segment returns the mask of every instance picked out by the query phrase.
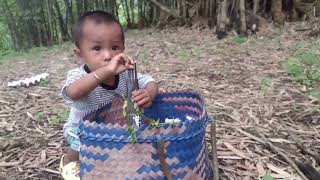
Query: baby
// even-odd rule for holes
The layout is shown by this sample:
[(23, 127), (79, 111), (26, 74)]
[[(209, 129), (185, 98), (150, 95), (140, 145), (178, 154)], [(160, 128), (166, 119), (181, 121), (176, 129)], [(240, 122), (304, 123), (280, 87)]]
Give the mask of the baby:
[[(81, 66), (68, 72), (67, 78), (61, 92), (62, 96), (71, 106), (69, 117), (64, 126), (64, 135), (67, 142), (70, 146), (66, 154), (62, 156), (59, 170), (64, 179), (79, 179), (79, 157), (80, 143), (78, 135), (80, 120), (87, 114), (101, 105), (112, 101), (115, 97), (122, 96), (126, 96), (127, 92), (126, 84), (128, 77), (124, 71), (134, 68), (134, 60), (130, 57), (123, 53), (125, 49), (124, 36), (123, 30), (118, 20), (112, 15), (103, 11), (93, 11), (86, 13), (79, 18), (73, 29), (73, 36), (75, 44), (74, 54), (84, 62)], [(133, 92), (132, 97), (133, 102), (142, 108), (149, 107), (152, 103), (158, 92), (158, 86), (154, 79), (149, 75), (143, 75), (138, 73), (138, 82), (140, 89)]]

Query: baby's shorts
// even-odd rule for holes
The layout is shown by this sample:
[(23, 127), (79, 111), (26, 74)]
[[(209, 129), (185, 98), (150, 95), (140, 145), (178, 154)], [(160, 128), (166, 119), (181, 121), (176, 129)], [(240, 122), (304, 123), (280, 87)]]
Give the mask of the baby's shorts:
[(67, 135), (66, 140), (69, 145), (70, 145), (71, 149), (72, 149), (79, 152), (80, 150), (80, 141), (78, 133), (79, 135), (79, 127), (72, 127), (72, 129), (71, 127), (67, 133)]

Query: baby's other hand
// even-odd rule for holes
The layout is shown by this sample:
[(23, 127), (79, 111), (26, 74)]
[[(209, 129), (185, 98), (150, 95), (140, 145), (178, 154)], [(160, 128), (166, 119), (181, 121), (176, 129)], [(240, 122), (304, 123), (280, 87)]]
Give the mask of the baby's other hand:
[(133, 98), (133, 102), (134, 102), (141, 108), (145, 108), (151, 106), (152, 102), (151, 96), (150, 95), (148, 91), (149, 90), (143, 89), (138, 89), (140, 90), (133, 91), (132, 94)]
[(114, 75), (119, 74), (128, 69), (133, 69), (134, 67), (134, 63), (133, 59), (129, 56), (128, 56), (123, 53), (121, 53), (115, 56), (108, 62), (107, 66)]

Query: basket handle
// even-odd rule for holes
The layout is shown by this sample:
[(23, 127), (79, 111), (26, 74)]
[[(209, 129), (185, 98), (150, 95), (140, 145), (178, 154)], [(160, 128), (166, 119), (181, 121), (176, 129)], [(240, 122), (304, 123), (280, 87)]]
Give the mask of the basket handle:
[(165, 141), (161, 140), (158, 142), (157, 143), (157, 150), (159, 157), (160, 161), (160, 165), (162, 169), (165, 176), (166, 176), (167, 180), (173, 180), (172, 173), (171, 173), (167, 162), (166, 162), (165, 145)]

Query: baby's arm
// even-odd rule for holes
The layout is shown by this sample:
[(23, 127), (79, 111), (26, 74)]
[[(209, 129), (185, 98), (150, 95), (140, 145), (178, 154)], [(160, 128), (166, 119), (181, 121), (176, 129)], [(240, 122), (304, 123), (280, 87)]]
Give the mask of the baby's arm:
[(80, 78), (69, 85), (66, 90), (66, 93), (69, 98), (73, 100), (77, 100), (87, 95), (93, 90), (102, 82), (107, 81), (112, 77), (128, 69), (132, 69), (133, 67), (133, 60), (129, 57), (121, 53), (117, 55), (110, 60), (110, 62), (106, 62), (106, 65), (97, 69), (94, 71)]
[[(111, 72), (106, 69), (105, 67), (102, 67), (86, 75), (75, 81), (68, 86), (66, 90), (66, 93), (69, 98), (73, 100), (77, 100), (87, 95), (99, 85), (104, 78), (102, 77), (109, 77), (111, 76)], [(99, 80), (94, 76), (94, 72), (96, 75), (100, 80)]]

